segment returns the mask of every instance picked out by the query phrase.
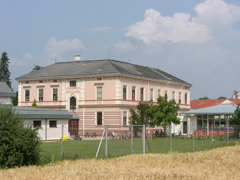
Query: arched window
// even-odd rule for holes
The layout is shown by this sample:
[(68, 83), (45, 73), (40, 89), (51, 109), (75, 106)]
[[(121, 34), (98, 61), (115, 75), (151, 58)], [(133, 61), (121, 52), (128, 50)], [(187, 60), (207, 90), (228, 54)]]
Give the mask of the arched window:
[(71, 97), (70, 100), (70, 112), (76, 112), (76, 98), (75, 97)]

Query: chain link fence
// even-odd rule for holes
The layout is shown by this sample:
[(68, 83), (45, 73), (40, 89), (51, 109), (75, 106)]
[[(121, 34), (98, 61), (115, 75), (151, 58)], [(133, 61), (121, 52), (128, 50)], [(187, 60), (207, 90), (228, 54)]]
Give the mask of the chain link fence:
[[(95, 158), (98, 151), (97, 158), (116, 157), (134, 154), (139, 154), (143, 153), (143, 142), (145, 149), (144, 148), (145, 153), (182, 153), (209, 150), (213, 148), (226, 146), (229, 145), (234, 145), (240, 140), (240, 125), (233, 126), (231, 124), (228, 129), (223, 131), (219, 130), (217, 131), (210, 127), (208, 133), (180, 134), (170, 134), (164, 135), (164, 133), (154, 134), (151, 131), (148, 135), (148, 130), (142, 131), (142, 127), (136, 127), (132, 129), (128, 127), (117, 128), (115, 127), (109, 127), (107, 133), (101, 132), (96, 132), (97, 136), (81, 137), (69, 139), (66, 141), (60, 141), (60, 140), (48, 142), (43, 142), (41, 146), (42, 150), (41, 155), (41, 160), (42, 164), (65, 159), (94, 158)], [(106, 157), (106, 149), (105, 143), (107, 137), (108, 145), (107, 150), (108, 152)]]

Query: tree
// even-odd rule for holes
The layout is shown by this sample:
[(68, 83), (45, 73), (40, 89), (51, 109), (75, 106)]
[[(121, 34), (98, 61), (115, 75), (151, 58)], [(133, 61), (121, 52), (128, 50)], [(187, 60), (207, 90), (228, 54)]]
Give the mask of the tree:
[[(152, 120), (152, 114), (151, 116), (150, 112), (151, 104), (153, 103), (147, 102), (139, 102), (139, 103), (136, 108), (137, 108), (137, 111), (136, 111), (131, 108), (130, 111), (131, 116), (130, 117), (129, 123), (132, 125), (143, 125), (143, 124), (147, 126), (150, 125), (150, 126), (154, 126), (154, 124)], [(139, 127), (134, 127), (133, 129), (135, 137), (136, 135), (137, 137), (137, 132), (140, 132), (141, 130), (141, 128)]]
[(42, 67), (38, 65), (33, 65), (35, 66), (32, 70), (34, 71), (42, 69)]
[(31, 107), (34, 108), (38, 108), (38, 105), (36, 104), (36, 100), (34, 99)]
[(202, 100), (211, 99), (206, 96), (202, 98), (199, 98), (199, 100)]
[(233, 115), (231, 119), (230, 117), (229, 124), (232, 125), (240, 125), (240, 104), (239, 104), (236, 109), (234, 115)]
[(169, 101), (167, 100), (167, 96), (161, 97), (163, 96), (159, 96), (159, 97), (157, 100), (157, 105), (152, 105), (151, 108), (150, 112), (152, 115), (154, 123), (154, 125), (159, 126), (163, 126), (164, 130), (164, 134), (166, 134), (166, 130), (171, 124), (172, 123), (176, 124), (180, 124), (180, 120), (178, 117), (177, 119), (178, 111), (180, 108), (178, 104), (177, 105), (174, 99), (173, 99)]
[(0, 161), (0, 168), (10, 168), (14, 167), (19, 166), (38, 165), (40, 158), (40, 139), (38, 136), (38, 129), (32, 129), (32, 126), (23, 124), (23, 121), (18, 113), (17, 114), (12, 106), (0, 104)]
[(221, 96), (217, 99), (228, 99), (226, 97), (222, 96)]
[(18, 90), (16, 93), (16, 97), (13, 97), (12, 103), (13, 101), (13, 106), (17, 106), (18, 104)]
[(12, 73), (10, 73), (8, 68), (9, 64), (9, 60), (10, 60), (7, 55), (9, 55), (5, 52), (3, 52), (1, 57), (0, 64), (0, 81), (2, 81), (6, 82), (6, 83), (9, 87), (11, 90), (11, 86), (10, 75)]

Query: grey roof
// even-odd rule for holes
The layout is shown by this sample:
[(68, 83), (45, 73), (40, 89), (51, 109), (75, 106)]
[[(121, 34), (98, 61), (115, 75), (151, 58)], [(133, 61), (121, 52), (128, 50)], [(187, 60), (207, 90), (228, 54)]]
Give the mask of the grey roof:
[(12, 92), (8, 85), (4, 82), (0, 82), (0, 97), (14, 97), (17, 95), (13, 92)]
[(24, 107), (13, 107), (13, 108), (17, 113), (21, 114), (22, 118), (27, 119), (39, 118), (40, 119), (45, 118), (49, 119), (47, 118), (67, 119), (71, 119), (72, 117), (72, 116), (67, 110), (63, 110), (47, 109), (36, 108)]
[(228, 100), (225, 100), (225, 101), (218, 105), (204, 108), (196, 109), (197, 110), (192, 110), (185, 112), (181, 113), (184, 114), (234, 114), (237, 107), (237, 105), (235, 103)]
[(143, 66), (132, 64), (125, 62), (108, 59), (102, 59), (100, 60), (83, 60), (77, 61), (61, 62), (53, 64), (36, 71), (34, 71), (19, 77), (15, 80), (31, 79), (36, 78), (42, 79), (40, 78), (50, 78), (48, 77), (56, 78), (60, 77), (63, 78), (69, 76), (75, 76), (98, 75), (100, 76), (108, 74), (124, 74), (144, 77), (180, 83), (192, 86), (190, 84), (178, 78), (158, 69)]

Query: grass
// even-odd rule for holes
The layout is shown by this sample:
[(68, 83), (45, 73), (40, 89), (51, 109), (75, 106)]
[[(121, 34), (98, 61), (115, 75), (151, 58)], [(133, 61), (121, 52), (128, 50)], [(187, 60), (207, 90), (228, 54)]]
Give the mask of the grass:
[[(96, 154), (99, 144), (99, 140), (88, 140), (83, 141), (64, 141), (63, 146), (63, 158), (61, 158), (61, 142), (45, 142), (41, 144), (42, 151), (40, 155), (41, 155), (41, 165), (44, 165), (53, 162), (69, 159), (78, 159), (95, 158)], [(151, 148), (151, 153), (182, 153), (193, 152), (193, 140), (188, 140), (187, 138), (181, 139), (175, 136), (176, 137), (172, 137), (172, 152), (170, 150), (170, 137), (162, 138), (154, 138), (153, 140), (149, 140), (150, 149), (146, 140), (145, 144), (145, 152), (150, 153)], [(110, 158), (115, 157), (125, 156), (131, 154), (131, 143), (130, 139), (125, 140), (108, 140), (108, 155)], [(199, 139), (195, 139), (194, 150), (197, 151), (209, 150), (212, 149), (212, 142), (211, 137), (208, 139), (203, 138)], [(133, 154), (142, 154), (142, 138), (134, 138)], [(222, 141), (219, 140), (220, 135), (214, 135), (213, 148), (227, 146), (227, 140), (224, 135)], [(103, 140), (98, 156), (98, 158), (104, 158), (104, 142)], [(235, 145), (238, 139), (234, 139), (230, 138), (229, 145)]]
[[(240, 146), (236, 144), (236, 146), (217, 148), (207, 151), (200, 151), (193, 153), (154, 154), (150, 153), (144, 155), (138, 154), (120, 157), (119, 158), (97, 159), (94, 158), (90, 159), (83, 159), (72, 161), (67, 160), (49, 164), (43, 167), (39, 166), (33, 166), (9, 169), (5, 170), (0, 170), (0, 179), (8, 180), (13, 179), (20, 180), (31, 179), (40, 180), (63, 179), (69, 180), (76, 179), (129, 179), (133, 180), (138, 179), (159, 179), (163, 180), (170, 179), (203, 180), (201, 179), (216, 180), (214, 179), (223, 180), (228, 179), (235, 180), (239, 179), (240, 175), (239, 166), (240, 168)], [(160, 141), (164, 139), (154, 139)], [(47, 143), (42, 144), (46, 145)]]

